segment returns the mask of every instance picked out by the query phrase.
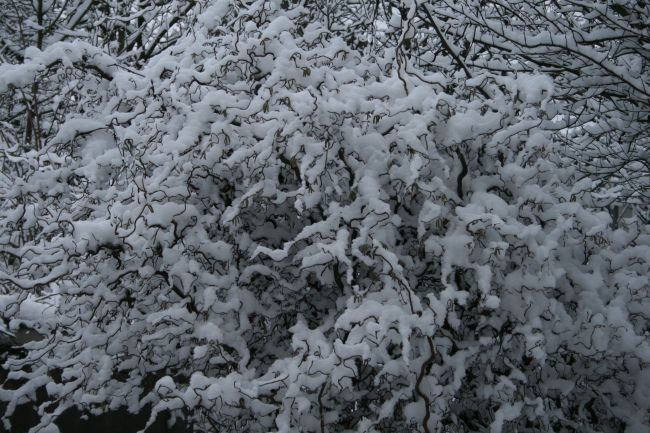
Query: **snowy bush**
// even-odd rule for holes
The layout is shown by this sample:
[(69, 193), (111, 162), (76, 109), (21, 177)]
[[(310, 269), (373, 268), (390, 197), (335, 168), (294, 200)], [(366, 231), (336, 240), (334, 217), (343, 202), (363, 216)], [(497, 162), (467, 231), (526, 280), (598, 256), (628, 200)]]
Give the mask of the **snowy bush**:
[[(419, 1), (406, 39), (400, 39), (404, 20), (398, 19), (407, 15), (407, 1), (398, 5), (390, 1), (361, 1), (365, 7), (345, 17), (356, 23), (378, 23), (373, 45), (401, 46), (420, 68), (479, 76), (487, 71), (496, 74), (545, 74), (554, 81), (554, 103), (540, 111), (540, 118), (545, 120), (543, 127), (557, 132), (555, 138), (563, 142), (565, 155), (573, 159), (581, 174), (591, 177), (595, 182), (597, 205), (602, 206), (616, 205), (636, 209), (636, 214), (648, 223), (650, 199), (650, 63), (650, 5), (647, 1), (625, 0), (607, 1), (589, 0), (577, 2), (569, 0), (539, 2), (530, 0), (486, 1), (462, 0), (441, 0), (437, 1)], [(618, 224), (618, 212), (613, 211), (614, 227)], [(478, 91), (489, 98), (487, 93), (479, 86)]]
[(152, 420), (164, 409), (192, 424), (195, 431), (305, 432), (504, 431), (609, 432), (650, 430), (649, 274), (650, 240), (639, 221), (628, 219), (625, 230), (611, 231), (609, 214), (593, 210), (592, 180), (583, 178), (544, 117), (557, 106), (554, 81), (544, 74), (446, 73), (418, 68), (404, 51), (420, 4), (406, 1), (398, 42), (380, 53), (359, 51), (327, 28), (308, 7), (287, 2), (215, 0), (198, 14), (189, 33), (137, 71), (119, 67), (109, 54), (82, 41), (57, 43), (41, 51), (32, 48), (23, 65), (0, 65), (0, 92), (6, 95), (44, 79), (70, 81), (75, 107), (41, 148), (15, 146), (5, 159), (0, 226), (2, 249), (0, 310), (11, 331), (27, 325), (44, 337), (26, 345), (27, 355), (6, 360), (9, 377), (22, 383), (18, 390), (0, 389), (0, 398), (8, 402), (5, 423), (17, 405), (36, 400), (36, 390), (44, 386), (50, 399), (39, 406), (40, 424), (31, 431), (56, 431), (55, 418), (72, 406), (96, 415), (125, 405), (134, 413), (152, 404)]

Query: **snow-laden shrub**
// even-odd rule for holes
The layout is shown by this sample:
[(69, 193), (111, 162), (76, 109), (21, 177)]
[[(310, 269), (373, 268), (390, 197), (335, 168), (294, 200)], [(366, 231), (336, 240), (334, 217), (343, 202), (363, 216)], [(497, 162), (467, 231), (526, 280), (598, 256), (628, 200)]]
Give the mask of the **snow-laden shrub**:
[[(650, 349), (647, 341), (649, 242), (640, 225), (629, 219), (626, 230), (610, 231), (608, 214), (590, 211), (592, 182), (581, 179), (539, 119), (554, 99), (553, 81), (542, 75), (454, 77), (417, 71), (398, 46), (377, 59), (353, 50), (318, 23), (308, 22), (308, 9), (280, 1), (237, 2), (218, 0), (200, 14), (190, 34), (135, 73), (115, 66), (109, 57), (80, 42), (35, 52), (23, 66), (0, 66), (0, 91), (29, 86), (30, 74), (59, 56), (66, 71), (98, 72), (87, 80), (89, 104), (66, 120), (48, 146), (12, 156), (12, 180), (1, 187), (2, 313), (11, 330), (25, 324), (44, 337), (25, 346), (27, 357), (9, 359), (4, 365), (23, 386), (0, 394), (9, 403), (5, 420), (17, 405), (35, 399), (36, 390), (44, 386), (50, 399), (40, 405), (41, 422), (33, 431), (56, 431), (55, 418), (72, 405), (96, 415), (126, 404), (133, 413), (152, 403), (152, 418), (165, 409), (188, 420), (196, 431), (304, 432), (503, 431), (649, 431)], [(31, 305), (35, 295), (47, 306), (46, 314)], [(491, 98), (478, 98), (478, 87)]]
[[(352, 42), (357, 34), (366, 41), (369, 49), (379, 49), (384, 46), (400, 46), (420, 68), (437, 71), (459, 72), (471, 77), (490, 72), (496, 74), (545, 74), (553, 81), (555, 102), (540, 113), (543, 128), (556, 131), (555, 138), (564, 143), (563, 154), (573, 159), (580, 173), (594, 179), (596, 204), (610, 208), (614, 227), (626, 208), (648, 224), (650, 197), (650, 29), (650, 2), (633, 0), (602, 1), (598, 0), (555, 0), (549, 3), (530, 0), (486, 1), (464, 0), (422, 0), (409, 12), (410, 1), (360, 0), (345, 8), (343, 16), (330, 6), (326, 13), (337, 21), (328, 27)], [(413, 15), (407, 37), (402, 37), (407, 14)], [(331, 4), (326, 0), (314, 0), (318, 4)], [(490, 96), (479, 87), (479, 94)]]

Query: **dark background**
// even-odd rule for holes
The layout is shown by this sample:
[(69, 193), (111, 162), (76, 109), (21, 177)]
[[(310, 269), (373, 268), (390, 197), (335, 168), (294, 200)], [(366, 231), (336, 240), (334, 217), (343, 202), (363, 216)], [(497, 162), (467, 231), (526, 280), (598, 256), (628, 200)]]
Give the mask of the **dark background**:
[[(144, 428), (151, 414), (151, 406), (147, 406), (137, 414), (129, 413), (126, 407), (97, 416), (86, 413), (75, 408), (67, 409), (55, 422), (61, 433), (136, 433)], [(2, 422), (0, 422), (0, 433), (26, 433), (40, 422), (36, 407), (47, 400), (47, 393), (44, 386), (36, 391), (37, 401), (28, 403), (18, 406), (10, 418), (11, 429), (7, 430)], [(4, 363), (9, 354), (20, 356), (24, 351), (20, 346), (28, 341), (38, 338), (38, 334), (28, 335), (23, 332), (16, 332), (14, 338), (10, 338), (5, 335), (0, 336), (0, 365)], [(144, 432), (149, 433), (191, 433), (192, 429), (184, 420), (178, 418), (173, 426), (168, 428), (169, 412), (165, 411), (158, 414), (156, 421)], [(7, 380), (7, 371), (0, 366), (0, 383), (4, 384), (4, 389), (18, 389), (22, 383), (15, 380)], [(5, 415), (7, 403), (0, 400), (0, 414)], [(158, 378), (152, 375), (149, 379), (153, 381), (152, 386)], [(81, 419), (85, 414), (88, 419)]]

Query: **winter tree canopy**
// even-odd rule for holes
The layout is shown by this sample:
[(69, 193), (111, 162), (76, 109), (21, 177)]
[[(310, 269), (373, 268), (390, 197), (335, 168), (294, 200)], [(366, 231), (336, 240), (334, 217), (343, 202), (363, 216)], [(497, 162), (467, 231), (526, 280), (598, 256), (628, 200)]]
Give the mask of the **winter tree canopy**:
[[(573, 159), (581, 172), (595, 180), (596, 198), (600, 205), (618, 203), (634, 207), (647, 223), (650, 198), (649, 130), (650, 122), (650, 14), (646, 1), (618, 1), (596, 2), (569, 1), (537, 2), (525, 0), (480, 2), (460, 0), (425, 2), (416, 11), (413, 26), (413, 42), (403, 41), (416, 64), (433, 70), (462, 71), (468, 76), (480, 76), (485, 70), (495, 74), (542, 73), (554, 80), (554, 104), (540, 115), (554, 122), (544, 125), (545, 129), (562, 131), (554, 137), (564, 143), (564, 153)], [(394, 20), (395, 27), (381, 41), (396, 44), (395, 35), (401, 34), (401, 20)], [(391, 9), (374, 9), (388, 23)], [(438, 61), (439, 56), (447, 54), (448, 63)]]
[[(93, 416), (125, 407), (134, 414), (151, 407), (150, 424), (165, 410), (200, 432), (650, 432), (650, 236), (642, 214), (625, 220), (616, 231), (604, 206), (613, 200), (648, 205), (649, 6), (643, 2), (503, 2), (206, 0), (187, 2), (136, 2), (117, 12), (111, 2), (91, 4), (78, 29), (68, 7), (53, 1), (47, 43), (4, 48), (0, 74), (0, 136), (2, 171), (0, 186), (0, 332), (11, 333), (26, 327), (41, 335), (17, 353), (2, 355), (9, 380), (0, 388), (5, 428), (18, 405), (37, 402), (39, 419), (32, 432), (57, 432), (56, 419), (71, 407)], [(39, 35), (44, 25), (30, 22), (29, 29)]]

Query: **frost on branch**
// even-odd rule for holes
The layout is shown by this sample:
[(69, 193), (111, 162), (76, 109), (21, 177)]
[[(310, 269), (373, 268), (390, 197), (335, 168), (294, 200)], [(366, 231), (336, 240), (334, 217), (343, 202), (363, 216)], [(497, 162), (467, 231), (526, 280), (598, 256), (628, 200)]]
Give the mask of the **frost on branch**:
[[(163, 410), (188, 420), (196, 431), (311, 432), (468, 431), (647, 431), (650, 348), (647, 341), (649, 240), (632, 219), (627, 230), (610, 231), (608, 214), (591, 212), (591, 182), (581, 181), (539, 119), (554, 90), (547, 77), (523, 74), (516, 78), (488, 74), (475, 80), (417, 71), (398, 46), (375, 58), (355, 51), (320, 24), (310, 22), (307, 9), (278, 2), (235, 3), (217, 0), (199, 16), (192, 32), (136, 73), (119, 69), (97, 80), (104, 96), (68, 118), (48, 145), (13, 158), (15, 181), (2, 185), (2, 314), (11, 331), (26, 324), (44, 337), (25, 346), (26, 358), (11, 357), (5, 365), (22, 385), (16, 391), (0, 390), (0, 397), (9, 403), (6, 417), (44, 386), (50, 399), (39, 407), (41, 422), (33, 431), (50, 428), (58, 415), (73, 405), (95, 415), (125, 405), (134, 413), (152, 404), (152, 420)], [(48, 50), (72, 71), (83, 70), (83, 64), (58, 44)], [(41, 71), (47, 61), (37, 55), (20, 70)], [(29, 85), (22, 74), (1, 90)], [(480, 97), (479, 84), (490, 98)]]

